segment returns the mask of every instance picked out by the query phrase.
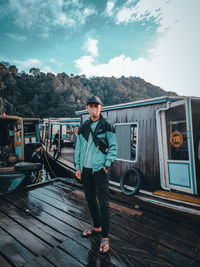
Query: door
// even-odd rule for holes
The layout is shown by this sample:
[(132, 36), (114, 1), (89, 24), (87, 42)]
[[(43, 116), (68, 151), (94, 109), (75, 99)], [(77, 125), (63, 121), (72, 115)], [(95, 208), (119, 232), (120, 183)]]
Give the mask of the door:
[(14, 138), (15, 146), (15, 151), (17, 158), (22, 160), (24, 159), (23, 142), (23, 135), (22, 122), (21, 120), (17, 120), (14, 125), (14, 130), (15, 134)]
[(189, 193), (196, 194), (196, 178), (194, 156), (193, 142), (192, 125), (191, 108), (190, 99), (186, 99), (181, 101), (175, 102), (170, 104), (169, 109), (160, 113), (161, 128), (161, 132), (163, 171), (163, 176), (165, 181), (165, 185), (167, 188)]

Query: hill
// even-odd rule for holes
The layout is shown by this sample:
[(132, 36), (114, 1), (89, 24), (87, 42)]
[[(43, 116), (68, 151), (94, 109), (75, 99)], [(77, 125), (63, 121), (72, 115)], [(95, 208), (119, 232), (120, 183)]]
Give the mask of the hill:
[(167, 92), (159, 87), (153, 85), (138, 77), (129, 77), (127, 78), (123, 76), (121, 78), (109, 77), (93, 77), (88, 79), (85, 75), (75, 75), (71, 74), (70, 76), (65, 73), (59, 73), (57, 74), (40, 72), (40, 70), (36, 68), (30, 69), (30, 73), (28, 74), (24, 72), (19, 73), (17, 67), (6, 62), (0, 62), (0, 114), (4, 111), (9, 115), (14, 115), (30, 117), (73, 117), (76, 110), (80, 110), (85, 108), (86, 102), (89, 95), (93, 94), (100, 97), (104, 105), (110, 105), (145, 99), (167, 95), (178, 95), (173, 92)]

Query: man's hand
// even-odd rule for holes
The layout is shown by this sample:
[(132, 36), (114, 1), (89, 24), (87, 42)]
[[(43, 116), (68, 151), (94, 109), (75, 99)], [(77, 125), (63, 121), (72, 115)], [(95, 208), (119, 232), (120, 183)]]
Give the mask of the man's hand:
[(81, 179), (81, 171), (79, 170), (77, 170), (75, 175), (80, 181)]
[(107, 175), (108, 171), (105, 166), (103, 166), (103, 169)]

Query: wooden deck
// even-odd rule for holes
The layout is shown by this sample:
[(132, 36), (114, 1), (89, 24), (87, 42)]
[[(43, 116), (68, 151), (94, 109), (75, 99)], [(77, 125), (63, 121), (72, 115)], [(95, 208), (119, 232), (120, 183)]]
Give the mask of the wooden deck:
[(91, 225), (91, 221), (83, 192), (72, 186), (61, 182), (56, 182), (51, 185), (45, 185), (42, 187), (5, 196), (0, 198), (0, 266), (4, 267), (9, 266), (24, 266), (28, 267), (41, 266), (71, 266), (146, 266), (200, 266), (200, 231), (199, 222), (188, 219), (180, 215), (165, 212), (164, 214), (158, 210), (136, 209), (128, 207), (124, 207), (118, 203), (111, 202), (111, 219), (110, 232), (111, 248), (108, 254), (102, 255), (98, 254), (99, 243), (99, 239), (91, 238), (80, 238), (81, 230)]

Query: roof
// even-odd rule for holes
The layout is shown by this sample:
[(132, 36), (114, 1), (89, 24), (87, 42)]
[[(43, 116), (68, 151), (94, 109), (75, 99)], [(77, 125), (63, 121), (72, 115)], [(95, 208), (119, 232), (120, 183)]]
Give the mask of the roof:
[[(195, 100), (200, 101), (200, 97), (196, 97), (176, 96), (164, 96), (160, 97), (136, 101), (125, 103), (114, 105), (107, 106), (103, 107), (103, 111), (115, 110), (128, 108), (135, 107), (150, 105), (164, 103), (170, 101), (172, 102), (189, 98), (193, 100)], [(89, 113), (88, 112), (87, 110), (80, 110), (82, 111), (77, 111), (75, 114), (78, 116), (85, 114)]]
[(25, 118), (17, 116), (7, 115), (0, 115), (0, 119), (4, 119), (15, 120), (19, 120), (28, 121), (26, 120), (30, 121), (33, 120), (31, 121), (40, 120), (40, 118)]
[[(114, 105), (107, 106), (103, 107), (103, 111), (114, 110), (122, 109), (126, 108), (142, 106), (155, 104), (164, 103), (168, 101), (176, 101), (184, 99), (184, 97), (180, 97), (176, 96), (172, 97), (167, 96), (164, 96), (155, 98), (147, 99), (136, 101), (125, 103)], [(87, 110), (76, 111), (76, 115), (81, 115), (89, 113), (87, 111)]]

